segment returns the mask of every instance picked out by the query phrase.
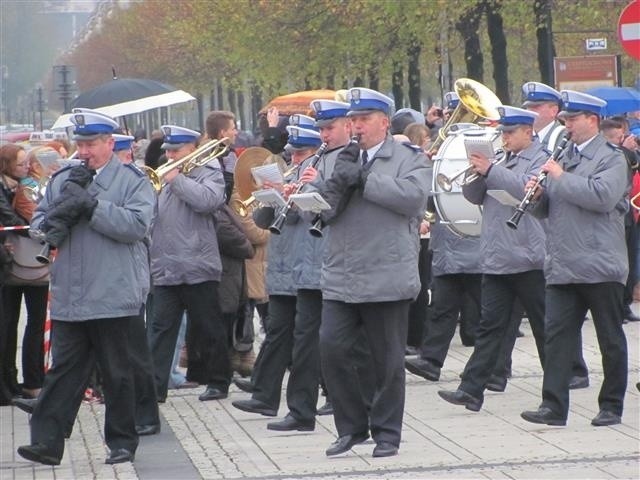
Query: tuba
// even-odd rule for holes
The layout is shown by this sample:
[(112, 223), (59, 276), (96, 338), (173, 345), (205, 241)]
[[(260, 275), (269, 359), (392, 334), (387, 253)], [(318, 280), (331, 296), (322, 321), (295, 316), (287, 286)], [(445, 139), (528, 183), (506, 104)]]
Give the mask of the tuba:
[(429, 154), (434, 155), (438, 150), (446, 138), (449, 131), (454, 124), (463, 123), (469, 123), (478, 124), (483, 120), (492, 120), (497, 121), (500, 117), (497, 108), (503, 104), (500, 100), (489, 88), (474, 80), (466, 78), (457, 79), (454, 85), (454, 89), (459, 97), (459, 103), (444, 126), (440, 130), (436, 139), (430, 148)]
[(234, 172), (234, 184), (240, 199), (232, 199), (230, 206), (237, 214), (243, 217), (248, 215), (250, 207), (256, 200), (252, 193), (260, 188), (256, 183), (251, 172), (252, 168), (274, 162), (274, 155), (268, 150), (262, 147), (249, 147), (241, 153), (237, 160)]
[(166, 174), (173, 169), (180, 168), (183, 174), (187, 174), (197, 167), (203, 166), (226, 153), (228, 147), (225, 143), (229, 139), (227, 137), (220, 139), (215, 139), (209, 141), (181, 159), (172, 162), (168, 162), (155, 169), (146, 166), (140, 167), (148, 177), (154, 189), (158, 194), (162, 189), (164, 184), (163, 179)]

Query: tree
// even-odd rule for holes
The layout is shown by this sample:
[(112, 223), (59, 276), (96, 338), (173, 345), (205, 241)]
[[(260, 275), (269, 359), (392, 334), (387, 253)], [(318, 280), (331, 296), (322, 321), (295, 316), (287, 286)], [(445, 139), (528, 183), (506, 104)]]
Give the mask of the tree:
[(503, 24), (503, 19), (500, 12), (502, 4), (502, 0), (484, 0), (484, 6), (487, 16), (487, 27), (491, 48), (491, 54), (493, 66), (493, 76), (495, 83), (495, 93), (504, 104), (510, 104), (509, 83), (507, 52), (507, 44)]
[(479, 34), (479, 26), (484, 8), (482, 3), (475, 3), (472, 7), (467, 10), (463, 11), (456, 23), (456, 28), (461, 35), (464, 41), (464, 55), (467, 73), (467, 76), (482, 83), (484, 74), (483, 59)]

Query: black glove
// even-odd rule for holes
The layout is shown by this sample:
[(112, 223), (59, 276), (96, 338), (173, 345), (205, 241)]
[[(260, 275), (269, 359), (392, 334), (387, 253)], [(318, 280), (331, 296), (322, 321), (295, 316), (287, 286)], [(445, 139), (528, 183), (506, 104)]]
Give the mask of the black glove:
[(359, 161), (354, 162), (342, 160), (338, 157), (336, 161), (332, 175), (343, 188), (354, 187), (360, 187), (364, 185), (365, 177), (366, 176), (363, 167)]
[(45, 218), (41, 226), (41, 230), (45, 233), (45, 240), (55, 247), (59, 246), (69, 234), (70, 229), (80, 221), (84, 214), (84, 207), (75, 197), (71, 195), (61, 196), (59, 201), (47, 211)]
[(367, 171), (364, 170), (360, 159), (360, 147), (355, 142), (348, 145), (338, 154), (332, 175), (337, 181), (338, 185), (342, 188), (354, 187), (355, 188), (363, 188), (366, 181)]
[(71, 205), (71, 209), (78, 212), (89, 220), (93, 214), (98, 202), (87, 190), (76, 183), (66, 180), (61, 189), (62, 202)]
[(71, 182), (76, 184), (82, 187), (87, 187), (91, 182), (96, 171), (88, 169), (85, 165), (78, 165), (78, 166), (71, 168), (68, 176), (65, 182)]
[(336, 160), (337, 162), (341, 161), (345, 161), (355, 163), (359, 163), (360, 159), (360, 147), (356, 142), (352, 142), (347, 145), (344, 149), (340, 151), (338, 155)]

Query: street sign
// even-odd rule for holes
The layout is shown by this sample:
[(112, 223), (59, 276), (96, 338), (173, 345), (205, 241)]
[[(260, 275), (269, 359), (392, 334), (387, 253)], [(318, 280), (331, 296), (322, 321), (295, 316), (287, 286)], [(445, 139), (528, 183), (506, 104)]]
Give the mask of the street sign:
[(615, 55), (587, 55), (589, 56), (569, 57), (554, 57), (554, 67), (555, 87), (559, 90), (567, 89), (583, 91), (592, 88), (603, 86), (618, 86), (618, 57)]
[(618, 22), (618, 36), (623, 49), (633, 58), (640, 60), (640, 0), (634, 0), (623, 9)]
[(590, 39), (586, 39), (586, 48), (588, 51), (601, 50), (606, 50), (607, 48), (607, 38), (594, 38)]

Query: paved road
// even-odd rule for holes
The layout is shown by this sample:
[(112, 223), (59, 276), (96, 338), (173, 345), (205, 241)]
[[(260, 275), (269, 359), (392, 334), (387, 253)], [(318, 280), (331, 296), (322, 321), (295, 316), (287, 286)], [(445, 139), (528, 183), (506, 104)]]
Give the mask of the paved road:
[[(408, 373), (404, 432), (400, 452), (397, 457), (374, 459), (371, 455), (374, 444), (370, 441), (339, 457), (326, 458), (323, 451), (336, 438), (332, 417), (319, 417), (315, 432), (286, 434), (265, 430), (269, 418), (238, 411), (231, 406), (231, 401), (248, 395), (232, 387), (229, 398), (223, 401), (199, 402), (197, 396), (201, 389), (172, 391), (166, 404), (162, 405), (163, 427), (160, 435), (142, 438), (135, 463), (112, 466), (104, 465), (105, 449), (102, 439), (103, 406), (83, 404), (61, 466), (53, 468), (35, 465), (20, 458), (15, 452), (17, 446), (28, 442), (28, 415), (12, 407), (0, 407), (0, 479), (183, 479), (238, 478), (261, 479), (349, 479), (488, 478), (495, 479), (640, 478), (640, 394), (634, 386), (640, 378), (639, 347), (640, 325), (636, 323), (625, 325), (629, 347), (629, 383), (622, 426), (594, 428), (589, 421), (597, 414), (597, 394), (603, 374), (592, 322), (586, 322), (584, 328), (584, 355), (591, 372), (591, 387), (571, 393), (571, 408), (567, 427), (548, 427), (526, 423), (518, 417), (522, 410), (535, 408), (539, 404), (542, 376), (528, 324), (524, 325), (526, 336), (518, 340), (514, 354), (514, 376), (504, 393), (487, 393), (482, 411), (475, 413), (446, 403), (437, 396), (437, 389), (451, 389), (457, 386), (458, 376), (471, 352), (455, 337), (440, 383), (431, 383)], [(278, 414), (283, 417), (287, 408), (283, 403)]]

